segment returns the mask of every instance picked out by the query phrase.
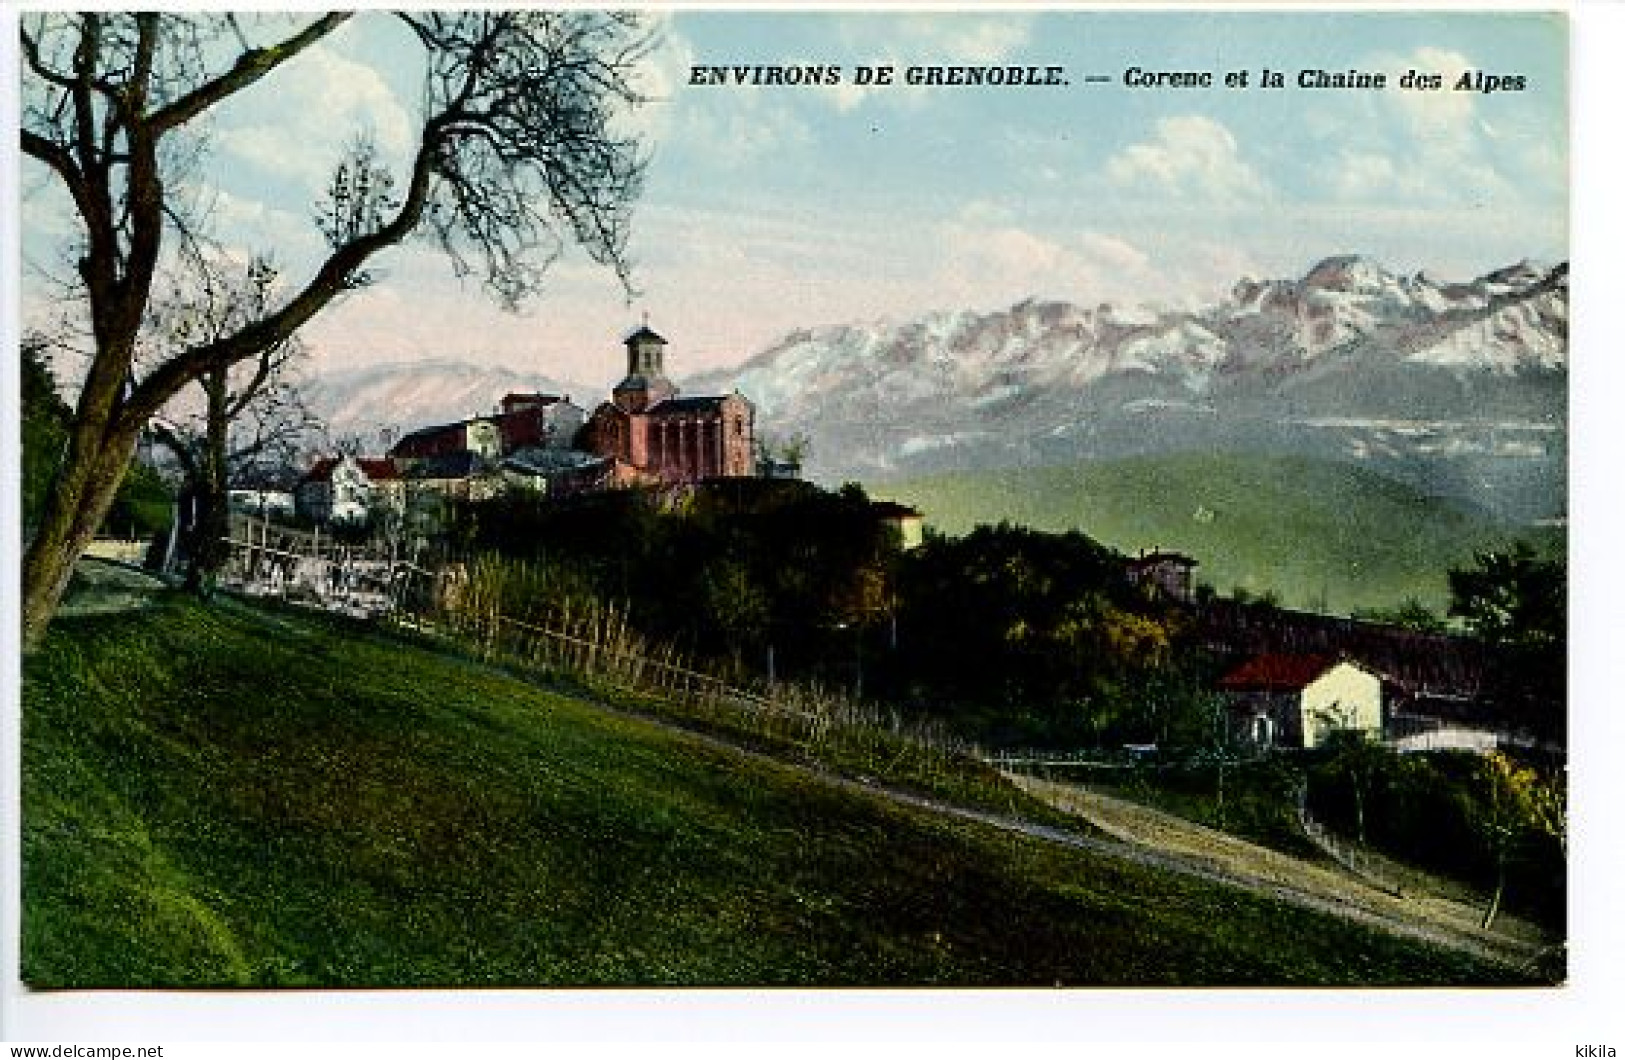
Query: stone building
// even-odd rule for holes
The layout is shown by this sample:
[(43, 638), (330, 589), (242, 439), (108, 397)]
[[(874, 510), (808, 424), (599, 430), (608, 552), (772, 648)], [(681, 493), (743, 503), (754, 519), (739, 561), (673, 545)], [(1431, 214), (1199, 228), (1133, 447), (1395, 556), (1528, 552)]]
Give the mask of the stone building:
[(522, 449), (540, 446), (559, 448), (570, 447), (585, 419), (585, 412), (565, 397), (540, 393), (510, 393), (502, 398), (499, 410), (490, 415), (472, 417), (466, 420), (422, 428), (405, 435), (390, 450), (390, 457), (404, 463), (425, 459), (471, 453), (488, 460), (494, 460)]
[(572, 447), (586, 418), (585, 410), (574, 404), (569, 397), (538, 393), (509, 393), (502, 398), (497, 421), (504, 455), (510, 455), (523, 449), (542, 447), (553, 449), (567, 449)]
[(1155, 549), (1148, 553), (1142, 550), (1138, 556), (1128, 560), (1125, 566), (1125, 574), (1131, 584), (1145, 587), (1174, 601), (1181, 603), (1190, 603), (1193, 597), (1192, 571), (1198, 561), (1180, 553)]
[(644, 325), (625, 339), (628, 372), (613, 390), (611, 400), (597, 407), (583, 430), (584, 448), (613, 462), (613, 480), (622, 484), (686, 485), (713, 478), (747, 477), (754, 474), (754, 406), (740, 394), (682, 397), (665, 374), (665, 339)]
[(422, 428), (405, 435), (389, 450), (389, 457), (402, 462), (471, 453), (490, 459), (501, 455), (501, 432), (495, 417), (476, 417), (468, 420)]

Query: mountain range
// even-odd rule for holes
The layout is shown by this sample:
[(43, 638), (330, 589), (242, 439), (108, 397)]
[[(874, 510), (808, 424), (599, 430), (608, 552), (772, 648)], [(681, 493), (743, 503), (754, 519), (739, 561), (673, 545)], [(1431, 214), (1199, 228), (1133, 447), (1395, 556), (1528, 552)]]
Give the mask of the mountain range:
[(588, 388), (540, 374), (491, 363), (478, 364), (447, 358), (379, 364), (351, 370), (327, 370), (305, 385), (312, 413), (327, 427), (330, 438), (355, 437), (367, 452), (382, 452), (403, 434), (422, 427), (494, 413), (504, 395), (513, 392), (542, 392), (569, 396), (590, 410), (599, 398)]
[(1052, 465), (1170, 452), (1253, 451), (1351, 461), (1437, 496), (1466, 500), (1514, 521), (1561, 519), (1566, 513), (1567, 267), (1520, 263), (1459, 284), (1396, 274), (1361, 256), (1326, 258), (1297, 280), (1241, 280), (1221, 303), (1192, 311), (1027, 300), (998, 313), (942, 312), (900, 323), (840, 326), (796, 331), (735, 369), (689, 380), (699, 393), (737, 388), (756, 402), (761, 430), (809, 439), (816, 475), (874, 481), (945, 471)]
[[(1363, 256), (1323, 259), (1299, 279), (1242, 280), (1218, 304), (1190, 309), (1030, 300), (994, 312), (942, 311), (906, 321), (844, 324), (793, 331), (736, 367), (678, 380), (687, 394), (741, 391), (756, 404), (759, 435), (810, 441), (809, 475), (821, 480), (878, 482), (949, 470), (989, 470), (1177, 452), (1285, 453), (1354, 463), (1436, 496), (1469, 502), (1505, 520), (1528, 522), (1566, 518), (1568, 268), (1522, 262), (1461, 283), (1394, 273)], [(438, 360), (322, 377), (314, 405), (335, 429), (363, 433), (388, 421), (406, 429), (487, 410), (509, 389), (554, 389), (589, 408), (601, 397), (591, 390), (501, 368)]]

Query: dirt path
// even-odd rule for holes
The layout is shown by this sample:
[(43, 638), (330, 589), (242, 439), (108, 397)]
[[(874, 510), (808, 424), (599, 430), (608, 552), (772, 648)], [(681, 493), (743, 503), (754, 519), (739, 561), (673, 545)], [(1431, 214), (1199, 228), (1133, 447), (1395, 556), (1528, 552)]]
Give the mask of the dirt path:
[(603, 710), (644, 721), (712, 747), (809, 776), (829, 785), (936, 815), (970, 821), (1031, 838), (1213, 882), (1459, 952), (1517, 970), (1535, 970), (1549, 943), (1530, 931), (1525, 938), (1502, 930), (1486, 932), (1477, 927), (1478, 911), (1460, 903), (1428, 897), (1394, 897), (1341, 870), (1276, 852), (1131, 802), (1093, 795), (1076, 788), (1011, 773), (1004, 774), (1016, 787), (1093, 827), (1106, 837), (1036, 823), (1020, 817), (958, 805), (865, 778), (841, 775), (816, 765), (792, 762), (745, 746), (725, 736), (643, 711), (630, 709), (592, 697), (590, 701)]
[(83, 557), (76, 565), (72, 581), (57, 613), (64, 616), (108, 614), (138, 609), (151, 605), (156, 596), (168, 588), (168, 584), (153, 574), (125, 563), (92, 557)]
[(1336, 914), (1428, 940), (1515, 967), (1532, 964), (1549, 945), (1536, 928), (1508, 917), (1500, 918), (1492, 931), (1480, 928), (1480, 910), (1461, 902), (1421, 893), (1396, 896), (1367, 883), (1341, 869), (1278, 852), (1133, 802), (1094, 793), (1078, 787), (1006, 772), (1007, 779), (1036, 798), (1081, 818), (1123, 844), (1157, 853), (1173, 862), (1231, 881), (1250, 890), (1325, 909)]
[[(643, 711), (634, 710), (591, 698), (600, 709), (641, 720), (716, 748), (816, 778), (823, 783), (935, 815), (974, 822), (1014, 834), (1214, 882), (1474, 956), (1515, 969), (1535, 969), (1550, 941), (1506, 918), (1495, 932), (1478, 928), (1478, 911), (1460, 902), (1424, 895), (1397, 897), (1376, 888), (1342, 870), (1277, 852), (1135, 803), (1013, 773), (1004, 774), (1016, 787), (1086, 823), (1105, 837), (1039, 824), (1016, 816), (961, 806), (863, 778), (844, 776), (814, 765), (797, 763), (743, 746), (734, 740)], [(470, 665), (486, 668), (491, 664), (463, 660)]]
[(1106, 838), (1041, 824), (1023, 818), (954, 804), (865, 778), (844, 776), (811, 764), (793, 762), (740, 745), (727, 737), (594, 699), (602, 709), (640, 719), (710, 746), (813, 777), (829, 785), (936, 815), (971, 821), (1007, 832), (1232, 887), (1384, 931), (1466, 953), (1496, 964), (1520, 970), (1535, 969), (1550, 944), (1531, 929), (1521, 935), (1503, 930), (1485, 932), (1478, 927), (1478, 911), (1460, 903), (1431, 897), (1394, 897), (1340, 870), (1276, 852), (1131, 802), (1091, 795), (1080, 789), (1010, 773), (1004, 774), (1016, 787), (1098, 829)]

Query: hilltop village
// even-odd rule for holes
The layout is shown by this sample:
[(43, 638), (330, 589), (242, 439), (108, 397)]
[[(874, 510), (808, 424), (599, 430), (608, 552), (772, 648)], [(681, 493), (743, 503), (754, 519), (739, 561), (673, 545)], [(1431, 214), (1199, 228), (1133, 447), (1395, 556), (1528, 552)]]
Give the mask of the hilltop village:
[(626, 372), (607, 400), (589, 413), (566, 396), (536, 392), (504, 394), (494, 412), (412, 430), (382, 455), (338, 454), (317, 460), (289, 495), (239, 491), (237, 506), (295, 512), (319, 524), (361, 522), (381, 511), (403, 516), (442, 501), (489, 500), (508, 490), (553, 497), (623, 487), (685, 488), (713, 479), (796, 476), (800, 468), (770, 459), (757, 446), (754, 407), (743, 395), (683, 396), (669, 379), (665, 365), (667, 340), (645, 325), (625, 338)]
[[(508, 509), (481, 530), (485, 544), (510, 549), (538, 518), (566, 525), (584, 500), (639, 494), (668, 509), (705, 495), (700, 507), (760, 521), (771, 511), (804, 503), (818, 490), (799, 481), (799, 464), (773, 459), (758, 442), (755, 408), (744, 394), (683, 395), (667, 376), (667, 340), (645, 324), (624, 338), (625, 373), (605, 400), (589, 411), (563, 395), (535, 392), (505, 393), (490, 413), (411, 430), (380, 455), (327, 455), (313, 463), (290, 495), (241, 490), (234, 498), (237, 511), (288, 516), (333, 534), (382, 520), (424, 537), (443, 536), (449, 512), (461, 506), (520, 501), (543, 508)], [(1490, 677), (1482, 644), (1458, 635), (1293, 611), (1223, 598), (1195, 581), (1196, 558), (1172, 550), (1154, 549), (1116, 560), (1109, 581), (1131, 594), (1166, 638), (1174, 635), (1214, 661), (1208, 685), (1228, 702), (1228, 733), (1253, 747), (1317, 747), (1351, 731), (1404, 747), (1487, 749), (1512, 738), (1480, 709)], [(923, 513), (895, 502), (871, 500), (856, 491), (857, 532), (838, 520), (824, 527), (810, 514), (804, 527), (774, 531), (770, 550), (787, 548), (797, 532), (880, 540), (906, 552), (923, 542)], [(895, 635), (898, 613), (895, 564), (874, 555), (857, 560), (860, 572), (885, 584), (860, 605), (842, 604), (807, 638), (828, 640), (830, 629), (854, 629), (861, 657), (865, 632), (884, 613)], [(667, 568), (632, 579), (652, 591), (682, 596), (687, 572)], [(751, 599), (751, 585), (700, 583), (693, 592), (733, 598), (736, 607)], [(888, 659), (870, 663), (869, 688), (881, 687)], [(693, 615), (680, 609), (668, 632), (679, 637)], [(1032, 636), (1031, 619), (1019, 619), (1006, 636)], [(760, 630), (736, 624), (731, 639), (761, 637)], [(828, 677), (827, 644), (810, 653)], [(794, 663), (797, 651), (780, 647), (777, 664)], [(930, 674), (953, 674), (954, 665), (930, 663)], [(812, 539), (802, 553), (824, 551), (829, 542)], [(963, 658), (982, 658), (981, 671), (991, 666), (980, 646)], [(581, 568), (600, 566), (603, 556), (577, 559)], [(1027, 550), (1033, 543), (1010, 540), (998, 546)], [(1033, 557), (1020, 554), (1006, 563), (1034, 564)], [(771, 627), (776, 620), (761, 614), (750, 621)], [(959, 633), (944, 629), (933, 635), (946, 642)], [(622, 531), (599, 526), (606, 540)], [(1101, 592), (1097, 581), (1079, 591)]]

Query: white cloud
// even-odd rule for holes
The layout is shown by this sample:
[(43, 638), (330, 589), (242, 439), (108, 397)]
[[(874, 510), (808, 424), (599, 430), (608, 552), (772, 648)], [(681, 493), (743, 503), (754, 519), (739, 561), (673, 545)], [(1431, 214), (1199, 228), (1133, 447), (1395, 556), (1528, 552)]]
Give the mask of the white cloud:
[(748, 167), (772, 154), (806, 145), (814, 140), (812, 131), (804, 121), (788, 107), (764, 100), (761, 96), (747, 96), (748, 102), (741, 106), (691, 112), (681, 128), (688, 151), (705, 151), (713, 161), (734, 168)]
[(1147, 272), (1151, 263), (1147, 254), (1140, 248), (1117, 236), (1086, 231), (1078, 239), (1079, 249), (1088, 259), (1121, 274), (1134, 276)]
[(372, 136), (383, 157), (401, 164), (415, 145), (415, 124), (407, 108), (376, 70), (346, 58), (327, 46), (319, 44), (269, 76), (263, 84), (220, 106), (215, 139), (225, 155), (265, 173), (314, 188), (324, 182), (348, 140), (359, 132)]
[(1393, 70), (1396, 81), (1410, 71), (1443, 76), (1440, 90), (1421, 91), (1401, 88), (1391, 88), (1381, 96), (1399, 119), (1407, 134), (1415, 140), (1423, 142), (1458, 142), (1475, 137), (1477, 129), (1475, 114), (1476, 93), (1451, 89), (1462, 74), (1475, 68), (1475, 64), (1459, 52), (1423, 47), (1408, 56), (1383, 61), (1383, 68)]
[(984, 203), (971, 203), (935, 229), (932, 256), (938, 261), (929, 282), (939, 307), (993, 309), (1031, 297), (1072, 299), (1087, 302), (1121, 299), (1145, 280), (1150, 262), (1144, 252), (1121, 236), (1089, 230), (1078, 232), (1054, 232), (1011, 218), (1009, 210), (989, 209)]
[(887, 41), (887, 50), (908, 56), (912, 62), (998, 63), (1008, 58), (1031, 40), (1032, 18), (1014, 14), (1002, 14), (996, 17), (938, 12), (925, 14), (869, 15), (857, 16), (842, 22), (842, 35), (849, 45), (858, 48), (872, 47), (876, 41)]
[(647, 102), (623, 117), (622, 125), (627, 132), (647, 142), (658, 142), (668, 136), (677, 99), (687, 81), (688, 71), (696, 60), (692, 42), (677, 29), (669, 12), (651, 13), (649, 27), (656, 45), (637, 67), (631, 85)]
[(1210, 200), (1245, 200), (1259, 197), (1269, 189), (1266, 180), (1241, 158), (1237, 140), (1223, 124), (1203, 116), (1190, 115), (1165, 118), (1157, 123), (1154, 142), (1131, 145), (1108, 160), (1106, 174), (1117, 185), (1127, 188), (1143, 187), (1153, 192)]
[[(815, 139), (809, 125), (774, 88), (760, 88), (748, 91), (728, 91), (724, 89), (689, 88), (665, 116), (668, 139), (681, 140), (684, 153), (729, 168), (748, 167), (771, 154), (805, 145)], [(726, 98), (702, 95), (707, 92), (727, 92)], [(794, 89), (799, 92), (824, 90)]]
[[(1355, 65), (1387, 73), (1390, 85), (1384, 91), (1326, 95), (1304, 109), (1305, 127), (1325, 148), (1313, 167), (1300, 170), (1301, 179), (1315, 197), (1372, 207), (1412, 206), (1436, 208), (1472, 207), (1509, 210), (1564, 194), (1567, 162), (1560, 127), (1555, 129), (1495, 110), (1510, 99), (1452, 88), (1463, 74), (1483, 67), (1460, 51), (1423, 47), (1408, 53), (1371, 55)], [(1411, 72), (1440, 78), (1438, 89), (1420, 90), (1400, 83)]]

